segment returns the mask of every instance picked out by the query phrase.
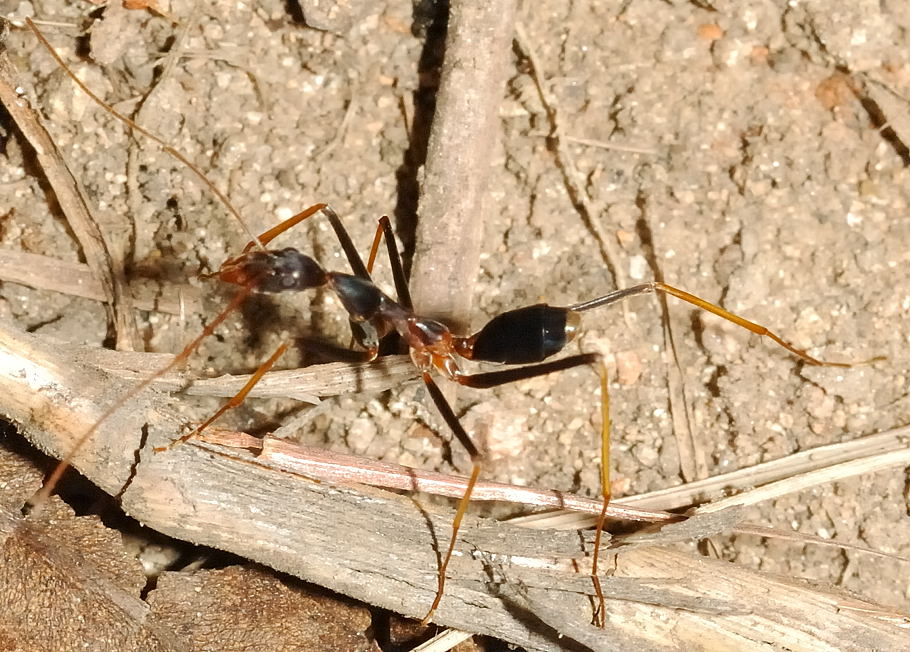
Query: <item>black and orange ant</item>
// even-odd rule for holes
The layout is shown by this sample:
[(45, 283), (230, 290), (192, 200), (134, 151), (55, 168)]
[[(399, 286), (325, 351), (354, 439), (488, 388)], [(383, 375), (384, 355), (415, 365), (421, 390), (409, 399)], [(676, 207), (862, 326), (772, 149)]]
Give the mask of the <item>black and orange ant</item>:
[[(454, 435), (470, 456), (472, 468), (466, 491), (457, 508), (448, 549), (440, 562), (437, 594), (424, 620), (429, 621), (444, 595), (446, 569), (455, 547), (459, 528), (481, 470), (483, 457), (430, 373), (434, 372), (463, 386), (486, 389), (581, 366), (594, 365), (600, 376), (602, 425), (601, 486), (603, 506), (597, 522), (592, 570), (596, 592), (601, 605), (604, 599), (597, 576), (597, 563), (601, 536), (610, 499), (609, 416), (606, 369), (600, 353), (580, 353), (546, 362), (573, 341), (585, 311), (614, 304), (629, 297), (656, 292), (666, 293), (730, 321), (754, 333), (769, 338), (809, 364), (848, 367), (847, 363), (822, 361), (797, 348), (763, 326), (743, 318), (687, 292), (661, 282), (645, 283), (565, 307), (537, 304), (511, 310), (496, 316), (477, 332), (467, 336), (455, 335), (445, 324), (416, 314), (389, 219), (381, 217), (369, 258), (372, 265), (381, 238), (385, 240), (397, 294), (394, 299), (377, 287), (337, 213), (326, 204), (316, 204), (265, 232), (249, 242), (239, 256), (227, 260), (213, 277), (242, 288), (240, 294), (296, 292), (326, 287), (335, 293), (349, 316), (359, 356), (364, 362), (377, 359), (382, 338), (394, 332), (404, 341), (437, 409)], [(265, 249), (273, 239), (318, 212), (328, 218), (345, 254), (353, 273), (326, 271), (315, 259), (293, 248)], [(246, 386), (204, 423), (159, 452), (198, 435), (224, 413), (240, 404), (256, 383), (289, 347), (284, 342), (252, 376)], [(522, 366), (481, 373), (464, 373), (459, 366), (458, 359)], [(232, 303), (218, 319), (234, 308)]]
[[(338, 215), (325, 204), (316, 204), (250, 240), (240, 255), (225, 262), (213, 277), (242, 288), (228, 306), (165, 368), (149, 378), (111, 408), (81, 437), (83, 443), (105, 420), (151, 382), (187, 359), (203, 338), (209, 334), (252, 293), (284, 293), (326, 287), (336, 294), (349, 317), (358, 349), (355, 356), (367, 361), (377, 358), (382, 338), (396, 332), (409, 348), (412, 359), (444, 421), (471, 458), (472, 468), (467, 488), (458, 505), (447, 550), (439, 562), (437, 592), (424, 620), (430, 620), (445, 594), (446, 570), (456, 545), (458, 532), (483, 464), (483, 455), (462, 425), (431, 374), (438, 373), (449, 380), (472, 388), (490, 388), (581, 366), (594, 366), (600, 378), (601, 406), (601, 494), (604, 502), (597, 522), (591, 575), (601, 606), (605, 600), (598, 578), (598, 553), (610, 498), (609, 408), (606, 367), (599, 353), (581, 353), (548, 361), (563, 350), (577, 333), (583, 312), (616, 303), (629, 297), (653, 292), (667, 294), (719, 316), (754, 333), (769, 338), (809, 364), (846, 367), (850, 364), (822, 361), (797, 348), (763, 326), (743, 318), (687, 292), (657, 281), (611, 292), (597, 298), (563, 307), (537, 304), (511, 310), (494, 317), (478, 332), (465, 336), (453, 333), (444, 323), (420, 316), (413, 307), (401, 260), (388, 218), (381, 218), (374, 240), (369, 265), (364, 263)], [(327, 271), (313, 258), (293, 248), (267, 249), (272, 240), (292, 227), (319, 213), (328, 218), (353, 272)], [(285, 342), (259, 367), (245, 387), (204, 423), (160, 451), (199, 435), (221, 415), (241, 403), (253, 387), (289, 347)], [(373, 282), (370, 271), (381, 238), (385, 240), (397, 296), (390, 297)], [(464, 373), (459, 366), (459, 359), (514, 365), (506, 369), (477, 373)], [(73, 76), (78, 85), (109, 111), (138, 131), (162, 142), (103, 103)], [(44, 492), (50, 492), (75, 449), (49, 479)], [(603, 608), (594, 616), (603, 625)], [(72, 76), (55, 52), (59, 64)], [(49, 50), (54, 51), (32, 26)], [(164, 144), (169, 153), (180, 156)], [(192, 164), (192, 170), (205, 179)]]

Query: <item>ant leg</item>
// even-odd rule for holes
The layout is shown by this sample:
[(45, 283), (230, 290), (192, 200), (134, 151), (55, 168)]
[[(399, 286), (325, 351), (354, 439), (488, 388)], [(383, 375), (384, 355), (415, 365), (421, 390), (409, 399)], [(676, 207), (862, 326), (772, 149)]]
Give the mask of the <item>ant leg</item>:
[(199, 426), (189, 433), (181, 436), (165, 446), (154, 448), (154, 452), (159, 453), (169, 450), (199, 435), (226, 412), (239, 406), (253, 388), (289, 347), (288, 343), (284, 341), (278, 348), (253, 374), (241, 390), (231, 398), (214, 414)]
[(373, 268), (377, 254), (380, 240), (384, 235), (396, 290), (398, 303), (409, 310), (413, 310), (413, 304), (400, 256), (388, 216), (383, 216), (379, 219), (377, 228), (371, 248), (367, 266), (368, 273), (372, 273)]
[(335, 211), (331, 207), (324, 205), (321, 210), (328, 219), (340, 243), (355, 276), (367, 280), (371, 280), (367, 269), (349, 234)]
[[(355, 275), (360, 278), (369, 280), (370, 276), (346, 229), (335, 211), (325, 203), (320, 203), (312, 206), (280, 223), (258, 236), (258, 242), (265, 245), (278, 236), (318, 212), (324, 214), (329, 220)], [(248, 243), (242, 253), (247, 253), (258, 244), (255, 240)]]
[[(279, 235), (318, 212), (325, 214), (329, 219), (356, 275), (369, 280), (369, 275), (349, 235), (335, 212), (327, 204), (319, 203), (306, 209), (259, 235), (257, 240), (249, 242), (242, 252), (247, 253), (257, 245), (257, 241), (264, 246)], [(156, 448), (156, 452), (168, 450), (200, 434), (210, 425), (228, 411), (239, 406), (254, 387), (287, 349), (289, 344), (285, 342), (256, 370), (242, 389), (205, 422), (189, 433), (171, 442), (168, 446)], [(345, 349), (340, 357), (352, 361), (370, 361), (376, 358), (379, 349), (368, 345), (366, 351), (353, 351)], [(336, 348), (319, 344), (318, 348), (325, 350), (340, 351)], [(363, 342), (366, 336), (361, 335), (357, 340)], [(390, 226), (387, 231), (391, 233)]]
[[(154, 448), (154, 452), (159, 453), (169, 450), (197, 436), (228, 411), (241, 405), (253, 388), (274, 365), (290, 346), (288, 342), (284, 342), (276, 350), (251, 376), (244, 386), (208, 419), (189, 433), (181, 436), (165, 446)], [(365, 351), (358, 351), (337, 347), (314, 341), (306, 341), (308, 347), (317, 349), (324, 353), (329, 352), (340, 360), (352, 362), (368, 362), (374, 360), (379, 352), (373, 348)]]
[(597, 353), (589, 353), (587, 354), (579, 354), (547, 362), (497, 371), (472, 374), (464, 374), (456, 376), (454, 380), (460, 384), (471, 387), (485, 389), (540, 376), (584, 365), (592, 365), (599, 362), (602, 357)]
[(380, 218), (373, 238), (367, 263), (367, 270), (369, 274), (372, 274), (380, 243), (385, 230), (382, 223), (382, 218)]
[(256, 239), (249, 242), (243, 249), (243, 254), (258, 246), (263, 248), (273, 239), (318, 212), (327, 208), (326, 204), (322, 203), (318, 203), (302, 211), (271, 228), (259, 235)]
[(444, 395), (428, 373), (422, 372), (422, 378), (438, 410), (455, 436), (468, 452), (472, 462), (472, 469), (465, 493), (459, 502), (452, 526), (452, 532), (448, 548), (441, 560), (438, 571), (438, 583), (436, 595), (430, 609), (421, 622), (425, 625), (429, 622), (439, 605), (444, 594), (447, 568), (453, 554), (462, 520), (467, 510), (473, 490), (479, 475), (482, 456), (464, 429)]
[(351, 343), (348, 347), (341, 346), (308, 337), (299, 336), (295, 339), (298, 346), (306, 352), (317, 354), (334, 362), (363, 363), (374, 361), (378, 356), (378, 348), (368, 348), (361, 350), (353, 348), (356, 338)]
[[(364, 278), (372, 282), (371, 276), (378, 253), (380, 243), (385, 235), (388, 256), (390, 261), (399, 304), (408, 309), (412, 310), (412, 302), (394, 236), (388, 216), (382, 216), (378, 221), (366, 266)], [(378, 344), (375, 336), (371, 338), (364, 330), (364, 323), (350, 320), (352, 335), (348, 348), (353, 349), (354, 343), (358, 342), (370, 349), (372, 344)], [(336, 235), (339, 227), (344, 233), (345, 238), (347, 234), (339, 220)], [(375, 354), (369, 360), (375, 359)]]
[(593, 623), (601, 628), (605, 628), (606, 616), (605, 598), (598, 573), (600, 552), (607, 511), (612, 495), (610, 475), (610, 431), (611, 425), (609, 409), (608, 379), (606, 366), (601, 357), (598, 366), (598, 370), (600, 378), (601, 396), (601, 486), (603, 505), (595, 526), (595, 535), (591, 574), (597, 601), (593, 616)]
[(614, 292), (592, 300), (569, 306), (569, 310), (580, 312), (612, 304), (628, 297), (649, 293), (658, 292), (670, 295), (687, 302), (701, 309), (716, 315), (762, 337), (767, 337), (783, 348), (810, 364), (820, 366), (850, 367), (859, 364), (880, 361), (883, 357), (876, 357), (860, 363), (851, 363), (824, 361), (813, 357), (803, 350), (797, 348), (769, 329), (759, 324), (754, 323), (690, 293), (658, 281), (654, 281)]
[[(601, 487), (603, 505), (596, 524), (593, 556), (591, 572), (597, 604), (594, 611), (594, 623), (601, 627), (605, 627), (605, 598), (598, 574), (599, 560), (603, 533), (608, 507), (612, 496), (610, 474), (610, 424), (607, 369), (601, 355), (597, 353), (575, 355), (553, 361), (493, 372), (460, 375), (455, 377), (456, 383), (475, 388), (489, 388), (585, 365), (596, 365), (600, 379), (601, 399)], [(462, 514), (467, 504), (474, 483), (470, 482), (466, 496), (462, 499), (456, 519)], [(455, 427), (447, 418), (447, 422), (471, 454), (473, 461), (476, 449), (473, 445), (467, 446)], [(454, 534), (446, 560), (451, 556), (454, 545)], [(435, 607), (441, 597), (441, 584)], [(442, 406), (437, 402), (440, 412), (443, 412)], [(465, 433), (456, 420), (459, 429)]]

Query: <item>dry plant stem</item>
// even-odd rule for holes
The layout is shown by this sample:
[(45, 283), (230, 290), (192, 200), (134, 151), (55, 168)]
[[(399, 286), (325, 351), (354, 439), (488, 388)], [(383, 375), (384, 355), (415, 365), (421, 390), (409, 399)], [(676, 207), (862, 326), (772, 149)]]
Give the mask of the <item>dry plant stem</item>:
[(516, 4), (514, 0), (501, 0), (480, 3), (467, 0), (454, 0), (451, 4), (444, 63), (428, 147), (427, 159), (419, 204), (419, 215), (410, 287), (415, 307), (421, 314), (442, 320), (457, 332), (467, 332), (470, 327), (473, 282), (476, 277), (483, 234), (484, 197), (493, 148), (499, 133), (498, 108), (503, 95)]
[(669, 407), (673, 425), (672, 432), (677, 445), (677, 455), (679, 463), (679, 473), (684, 481), (692, 481), (709, 476), (709, 471), (704, 449), (698, 442), (692, 427), (692, 419), (685, 389), (684, 376), (679, 359), (671, 323), (668, 303), (665, 297), (658, 297), (662, 307), (664, 342), (664, 349), (672, 360), (666, 360), (666, 372)]
[[(4, 249), (0, 249), (0, 280), (103, 302), (107, 301), (102, 284), (94, 275), (88, 265), (37, 254)], [(184, 310), (195, 311), (199, 309), (200, 291), (191, 285), (160, 285), (157, 289), (130, 283), (135, 309), (175, 314), (180, 314), (182, 305)]]
[[(484, 198), (493, 149), (499, 133), (499, 108), (504, 92), (508, 55), (517, 0), (496, 0), (480, 3), (469, 0), (453, 0), (450, 4), (444, 60), (421, 188), (410, 288), (414, 307), (422, 314), (443, 321), (457, 334), (470, 331), (474, 287), (483, 239)], [(454, 536), (439, 561), (439, 591), (423, 621), (429, 621), (443, 596), (448, 565), (457, 542)], [(458, 531), (472, 488), (470, 483), (454, 518), (454, 533)], [(476, 481), (481, 468), (480, 455), (472, 451), (472, 479)], [(444, 390), (444, 401), (455, 403), (455, 388), (454, 384)]]
[[(435, 617), (440, 624), (499, 637), (530, 650), (564, 650), (561, 634), (570, 632), (595, 650), (653, 648), (654, 641), (678, 640), (686, 647), (757, 650), (773, 645), (806, 649), (900, 649), (907, 633), (893, 616), (875, 605), (684, 553), (638, 547), (620, 553), (609, 565), (615, 575), (601, 579), (607, 600), (606, 631), (589, 627), (591, 583), (575, 532), (532, 531), (469, 517), (463, 526), (458, 549), (450, 567), (447, 595)], [(265, 467), (252, 456), (233, 459), (191, 444), (163, 454), (151, 454), (150, 447), (168, 443), (182, 423), (164, 397), (151, 390), (106, 421), (74, 462), (96, 484), (119, 497), (126, 512), (168, 535), (227, 550), (350, 596), (410, 616), (422, 615), (436, 591), (436, 549), (448, 538), (452, 512), (419, 506), (414, 499), (374, 489), (321, 482)], [(73, 355), (69, 347), (52, 345), (46, 339), (0, 327), (0, 384), (6, 414), (35, 444), (59, 456), (124, 392), (124, 386), (111, 390), (111, 377)]]
[[(564, 140), (573, 143), (601, 149), (646, 155), (657, 155), (660, 150), (655, 147), (649, 147), (640, 145), (609, 141), (602, 141), (594, 139), (565, 135)], [(543, 135), (549, 136), (548, 133)]]
[(820, 485), (851, 477), (869, 474), (891, 468), (902, 468), (910, 466), (910, 447), (866, 457), (802, 473), (728, 498), (716, 501), (700, 508), (698, 513), (705, 513), (722, 510), (734, 506), (744, 506), (774, 499)]
[[(742, 523), (730, 529), (731, 533), (738, 535), (748, 535), (780, 541), (790, 541), (801, 547), (808, 545), (837, 548), (846, 552), (857, 552), (877, 557), (890, 559), (910, 564), (910, 557), (900, 555), (872, 548), (864, 545), (849, 543), (835, 539), (830, 539), (797, 531), (790, 531), (748, 523)], [(728, 509), (736, 509), (736, 506)]]
[[(889, 469), (896, 469), (910, 465), (910, 451), (907, 447), (910, 427), (904, 427), (842, 443), (819, 447), (736, 471), (680, 486), (621, 499), (624, 508), (635, 506), (670, 510), (702, 502), (714, 494), (737, 491), (736, 495), (702, 505), (695, 513), (705, 515), (777, 498), (832, 482)], [(729, 528), (731, 533), (794, 541), (801, 545), (811, 544), (829, 546), (906, 561), (904, 557), (883, 552), (865, 546), (746, 523), (739, 523)], [(594, 517), (577, 513), (582, 509), (571, 512), (554, 512), (513, 519), (514, 524), (532, 527), (547, 527), (564, 529), (592, 527), (595, 523)], [(644, 541), (650, 536), (633, 534), (622, 538), (624, 542)]]
[[(261, 439), (243, 433), (223, 431), (207, 431), (194, 440), (216, 445), (206, 448), (216, 455), (244, 460), (303, 477), (341, 483), (355, 483), (384, 488), (414, 491), (460, 499), (467, 489), (468, 478), (410, 468), (399, 465), (292, 443), (268, 436)], [(533, 507), (556, 507), (599, 515), (604, 507), (603, 501), (564, 492), (543, 490), (500, 483), (478, 481), (472, 492), (472, 501), (501, 501)], [(651, 522), (675, 522), (683, 517), (666, 512), (626, 507), (617, 503), (610, 503), (606, 513), (609, 518)], [(243, 449), (255, 452), (255, 460), (251, 461), (247, 454), (230, 449)]]
[(628, 282), (620, 262), (621, 258), (612, 238), (602, 227), (598, 218), (598, 213), (593, 206), (588, 195), (584, 189), (584, 183), (574, 163), (574, 158), (567, 146), (569, 139), (565, 134), (558, 116), (555, 99), (549, 91), (543, 79), (544, 73), (531, 41), (522, 23), (518, 21), (514, 27), (516, 44), (525, 55), (531, 65), (531, 73), (550, 124), (550, 138), (555, 142), (556, 152), (569, 194), (581, 209), (585, 223), (597, 240), (605, 263), (609, 267), (618, 288), (626, 287)]
[(713, 496), (732, 490), (740, 491), (793, 477), (834, 465), (904, 449), (910, 444), (910, 426), (831, 445), (822, 446), (793, 454), (789, 456), (687, 484), (634, 496), (623, 497), (623, 501), (629, 504), (658, 509), (675, 509), (703, 502)]
[(109, 302), (105, 307), (115, 330), (117, 348), (131, 350), (138, 348), (140, 340), (133, 313), (132, 300), (125, 279), (122, 261), (115, 256), (106, 243), (86, 199), (80, 184), (71, 173), (37, 113), (30, 107), (26, 98), (18, 93), (17, 73), (0, 42), (0, 99), (26, 140), (30, 143), (61, 208), (70, 226), (78, 239), (87, 263), (100, 283)]

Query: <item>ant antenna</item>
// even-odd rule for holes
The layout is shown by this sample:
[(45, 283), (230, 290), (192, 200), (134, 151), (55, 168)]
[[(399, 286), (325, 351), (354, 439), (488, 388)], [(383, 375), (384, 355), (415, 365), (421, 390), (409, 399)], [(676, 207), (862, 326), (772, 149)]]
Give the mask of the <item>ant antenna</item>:
[(241, 226), (244, 231), (260, 250), (265, 250), (257, 235), (251, 231), (240, 214), (224, 193), (219, 190), (206, 176), (203, 172), (184, 155), (158, 136), (137, 124), (134, 120), (120, 113), (95, 94), (84, 82), (77, 77), (50, 43), (39, 30), (30, 18), (26, 17), (25, 22), (41, 43), (64, 71), (82, 91), (96, 103), (131, 129), (139, 133), (158, 144), (162, 150), (190, 169), (205, 186), (219, 199)]

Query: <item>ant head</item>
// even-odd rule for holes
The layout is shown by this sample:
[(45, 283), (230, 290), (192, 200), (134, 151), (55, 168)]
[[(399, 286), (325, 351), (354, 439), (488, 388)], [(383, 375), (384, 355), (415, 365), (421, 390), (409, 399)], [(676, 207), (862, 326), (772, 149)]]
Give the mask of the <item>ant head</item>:
[(217, 275), (222, 281), (246, 287), (256, 292), (269, 293), (299, 291), (324, 286), (327, 282), (328, 278), (326, 273), (317, 262), (310, 257), (292, 248), (273, 251), (252, 251), (227, 261), (221, 267)]

